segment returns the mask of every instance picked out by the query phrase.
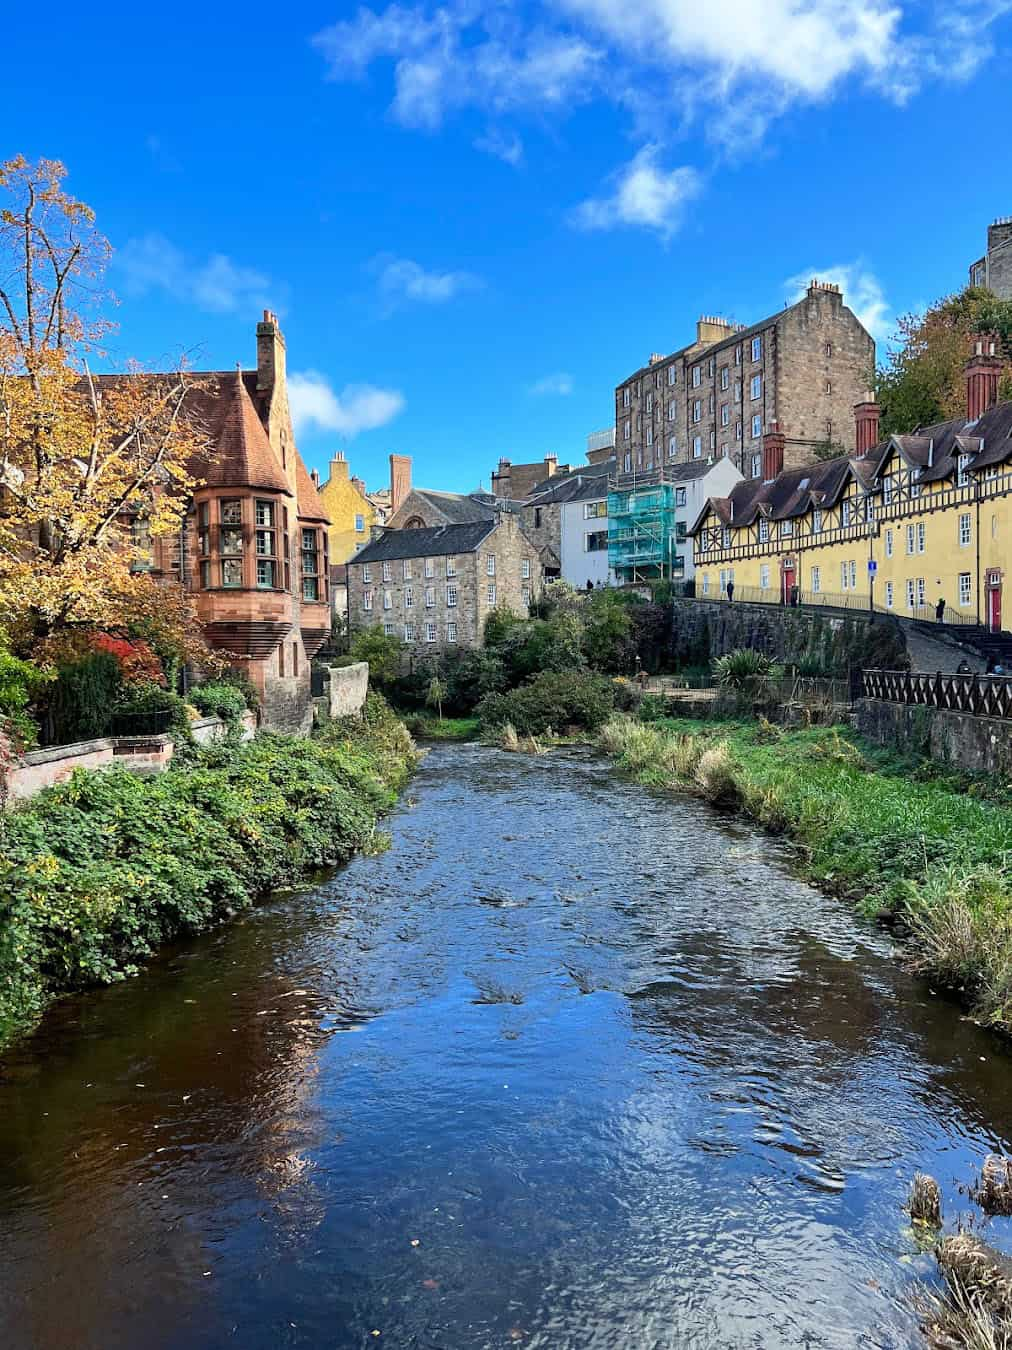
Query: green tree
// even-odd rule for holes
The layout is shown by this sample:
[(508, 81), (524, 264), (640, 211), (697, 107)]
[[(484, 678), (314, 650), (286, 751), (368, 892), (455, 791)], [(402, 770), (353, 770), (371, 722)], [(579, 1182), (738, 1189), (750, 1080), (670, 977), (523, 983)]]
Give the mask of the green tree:
[(369, 627), (352, 634), (349, 650), (349, 656), (353, 662), (365, 662), (369, 664), (370, 681), (376, 687), (382, 689), (389, 688), (398, 678), (402, 665), (403, 645), (395, 636), (385, 634), (377, 627)]
[[(997, 336), (1001, 353), (1012, 361), (1012, 301), (1002, 301), (985, 289), (968, 287), (963, 291), (937, 301), (923, 315), (909, 314), (900, 317), (894, 347), (879, 367), (875, 379), (876, 396), (882, 408), (881, 435), (901, 434), (959, 416), (965, 407), (964, 368), (975, 338), (984, 334)], [(1012, 380), (1006, 375), (1000, 397), (1012, 397)]]
[(437, 709), (440, 723), (443, 719), (443, 710), (442, 706), (446, 693), (445, 687), (438, 675), (434, 675), (429, 682), (426, 694), (426, 705)]

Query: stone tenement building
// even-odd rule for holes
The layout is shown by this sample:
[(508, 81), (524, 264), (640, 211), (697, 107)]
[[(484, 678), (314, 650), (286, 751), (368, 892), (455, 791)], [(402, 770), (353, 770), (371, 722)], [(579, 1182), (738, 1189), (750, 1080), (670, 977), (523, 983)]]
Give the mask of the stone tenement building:
[[(211, 453), (189, 466), (198, 483), (181, 535), (152, 540), (151, 571), (155, 580), (191, 590), (208, 644), (238, 657), (259, 692), (267, 726), (301, 732), (311, 726), (310, 662), (330, 632), (328, 516), (296, 447), (288, 404), (285, 343), (275, 315), (267, 310), (256, 329), (257, 369), (194, 374), (184, 407), (206, 435)], [(112, 375), (109, 380), (136, 378)]]
[(1012, 300), (1012, 216), (998, 218), (987, 230), (987, 251), (984, 257), (972, 264), (969, 270), (969, 285), (990, 289), (999, 299)]
[(869, 446), (861, 457), (843, 457), (781, 472), (782, 443), (776, 431), (766, 436), (767, 479), (742, 483), (725, 497), (709, 499), (692, 528), (698, 596), (727, 600), (727, 582), (734, 582), (734, 598), (784, 603), (811, 599), (932, 620), (940, 600), (945, 621), (980, 623), (997, 632), (1009, 616), (1003, 592), (1012, 535), (1012, 402), (995, 402), (1004, 365), (991, 341), (979, 341), (966, 369), (966, 416), (877, 442), (877, 408), (868, 402), (859, 406), (860, 440)]
[(528, 497), (539, 483), (558, 474), (569, 474), (572, 470), (571, 464), (559, 465), (556, 454), (547, 454), (542, 461), (515, 465), (509, 458), (500, 458), (497, 469), (492, 473), (492, 493), (498, 499), (519, 500)]
[(785, 435), (786, 463), (800, 465), (813, 460), (815, 448), (831, 442), (847, 452), (854, 449), (852, 409), (868, 387), (874, 371), (875, 342), (845, 303), (839, 287), (814, 281), (801, 301), (750, 327), (737, 327), (718, 317), (698, 321), (696, 342), (668, 356), (659, 355), (616, 388), (616, 450), (620, 472), (648, 471), (664, 464), (728, 456), (746, 478), (762, 478), (762, 437), (774, 422)]
[(499, 606), (525, 617), (543, 582), (538, 550), (523, 532), (514, 513), (498, 513), (474, 522), (409, 529), (388, 529), (359, 552), (347, 565), (349, 625), (352, 630), (379, 625), (387, 635), (397, 637), (416, 655), (458, 646), (472, 648), (482, 646), (485, 618)]

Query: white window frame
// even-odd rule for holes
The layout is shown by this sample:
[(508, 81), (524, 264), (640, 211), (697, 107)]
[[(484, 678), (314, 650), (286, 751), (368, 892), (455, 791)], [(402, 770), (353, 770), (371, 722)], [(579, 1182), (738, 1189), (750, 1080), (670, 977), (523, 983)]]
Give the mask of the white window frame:
[(754, 414), (751, 423), (751, 433), (752, 439), (757, 439), (761, 437), (762, 433), (762, 419), (761, 414)]
[(702, 457), (702, 439), (699, 435), (693, 438), (693, 458), (698, 459)]
[[(531, 562), (530, 558), (525, 556), (521, 560), (521, 578), (525, 580), (530, 579), (531, 575)], [(597, 503), (593, 503), (590, 505), (598, 505)]]
[(488, 582), (486, 595), (488, 605), (494, 607), (497, 602), (497, 591), (495, 582)]
[(424, 560), (424, 577), (428, 579), (435, 577), (435, 568), (434, 561), (431, 557)]
[(448, 578), (457, 576), (456, 564), (455, 557), (449, 556), (446, 559), (446, 575)]
[(456, 585), (447, 585), (446, 592), (446, 607), (451, 608), (456, 607), (458, 602), (458, 591)]
[(414, 606), (413, 587), (405, 587), (404, 592), (404, 608), (410, 608)]
[(765, 590), (769, 589), (770, 585), (770, 566), (768, 563), (760, 564), (760, 589)]
[(372, 582), (372, 576), (371, 567), (366, 563), (363, 567), (362, 576), (363, 582), (368, 583)]
[(960, 513), (958, 520), (958, 541), (961, 548), (969, 547), (972, 542), (972, 520), (971, 513)]
[(811, 531), (812, 535), (821, 534), (823, 525), (823, 512), (821, 508), (815, 508), (812, 514)]
[(392, 595), (390, 589), (385, 589), (383, 593), (383, 611), (389, 611), (392, 607)]
[(669, 386), (674, 386), (676, 383), (676, 368), (674, 365), (670, 365), (667, 370), (667, 381)]
[(424, 604), (426, 608), (434, 608), (436, 603), (435, 588), (431, 586), (425, 587), (424, 598)]
[(426, 643), (435, 643), (437, 640), (437, 625), (433, 622), (426, 622), (425, 627), (425, 639)]
[(923, 554), (926, 552), (926, 526), (925, 522), (918, 522), (916, 527), (917, 547), (917, 554)]
[(392, 580), (392, 570), (390, 562), (382, 562), (382, 579), (384, 582), (388, 582)]
[(767, 517), (761, 517), (758, 523), (758, 538), (760, 543), (768, 543), (770, 536), (770, 523)]
[(457, 634), (457, 623), (454, 621), (448, 621), (446, 627), (446, 639), (448, 644), (454, 644), (458, 641)]
[(486, 556), (486, 575), (493, 578), (496, 574), (495, 555), (490, 554)]
[(819, 565), (813, 565), (810, 570), (810, 585), (812, 593), (821, 593), (821, 571)]
[(751, 377), (750, 386), (750, 397), (751, 401), (758, 401), (762, 396), (762, 378), (761, 374), (756, 374)]
[(751, 358), (753, 362), (761, 360), (762, 356), (762, 338), (760, 334), (751, 338)]
[(413, 642), (415, 639), (415, 624), (410, 622), (404, 624), (404, 640), (407, 642)]
[(363, 591), (362, 602), (363, 611), (368, 612), (373, 612), (373, 593), (371, 589)]
[(884, 538), (885, 556), (892, 559), (894, 550), (894, 533), (892, 529), (886, 529), (884, 533)]
[(692, 368), (692, 387), (696, 388), (700, 387), (702, 375), (702, 370), (701, 366), (697, 365)]
[(958, 574), (957, 581), (959, 601), (960, 607), (965, 608), (972, 606), (972, 573), (968, 572), (962, 572)]
[(402, 580), (412, 580), (412, 572), (411, 561), (408, 559), (404, 559), (402, 563)]

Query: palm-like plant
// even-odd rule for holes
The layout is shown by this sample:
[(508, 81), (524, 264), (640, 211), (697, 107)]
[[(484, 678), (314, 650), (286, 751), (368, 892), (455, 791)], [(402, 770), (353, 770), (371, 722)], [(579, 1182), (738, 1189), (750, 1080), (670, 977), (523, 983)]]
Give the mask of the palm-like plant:
[(758, 698), (768, 691), (770, 682), (777, 672), (777, 668), (769, 656), (754, 649), (748, 648), (737, 650), (716, 658), (712, 662), (713, 673), (719, 685), (724, 689), (743, 697)]

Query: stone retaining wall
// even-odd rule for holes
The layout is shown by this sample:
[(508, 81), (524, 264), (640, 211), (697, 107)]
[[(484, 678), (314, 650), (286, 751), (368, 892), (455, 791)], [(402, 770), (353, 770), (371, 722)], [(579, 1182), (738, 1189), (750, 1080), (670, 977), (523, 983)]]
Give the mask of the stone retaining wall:
[[(160, 773), (168, 767), (175, 749), (171, 735), (156, 735), (109, 737), (28, 752), (17, 761), (7, 775), (7, 796), (10, 801), (25, 800), (45, 788), (66, 781), (76, 769), (96, 770), (113, 764), (139, 774)], [(227, 729), (225, 723), (217, 717), (200, 718), (190, 725), (197, 744), (209, 744), (224, 737)], [(242, 716), (241, 740), (251, 740), (256, 730), (256, 715), (248, 712)]]
[(329, 701), (329, 709), (330, 717), (335, 719), (358, 714), (364, 706), (368, 690), (369, 665), (365, 661), (348, 666), (330, 668)]
[(1012, 774), (1012, 722), (921, 706), (910, 706), (863, 698), (854, 705), (853, 725), (863, 735), (876, 743), (899, 751), (923, 754), (961, 770), (1005, 776)]

